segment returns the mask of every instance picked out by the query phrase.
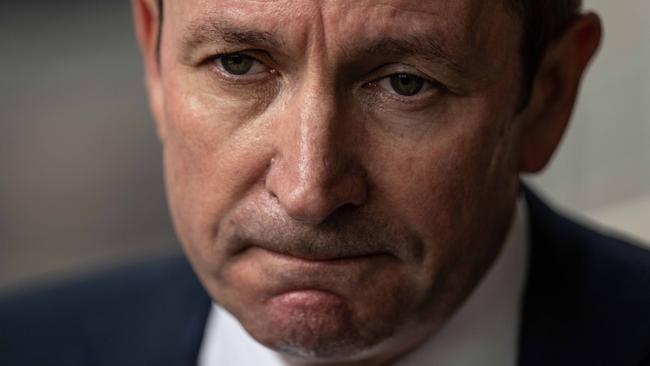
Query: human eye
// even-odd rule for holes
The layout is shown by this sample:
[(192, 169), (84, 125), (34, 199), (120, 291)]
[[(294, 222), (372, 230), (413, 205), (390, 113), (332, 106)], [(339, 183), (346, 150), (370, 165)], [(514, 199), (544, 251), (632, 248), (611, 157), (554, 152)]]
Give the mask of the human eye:
[(248, 77), (270, 72), (273, 70), (253, 57), (243, 53), (230, 53), (219, 55), (213, 58), (213, 64), (218, 71), (228, 77)]
[(436, 87), (438, 86), (438, 84), (423, 77), (407, 73), (396, 73), (383, 77), (375, 82), (377, 86), (394, 95), (402, 97), (414, 97), (419, 95), (426, 94)]

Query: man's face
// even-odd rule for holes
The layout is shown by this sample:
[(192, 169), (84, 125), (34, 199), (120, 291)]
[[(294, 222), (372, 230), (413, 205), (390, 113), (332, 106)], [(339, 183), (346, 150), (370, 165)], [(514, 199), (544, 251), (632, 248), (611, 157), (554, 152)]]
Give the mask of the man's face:
[(497, 253), (508, 227), (517, 190), (519, 130), (515, 114), (519, 88), (519, 22), (497, 1), (277, 1), (165, 0), (165, 18), (162, 36), (158, 123), (163, 143), (168, 196), (176, 230), (197, 273), (212, 298), (236, 316), (251, 335), (268, 346), (294, 356), (332, 360), (379, 355), (387, 350), (408, 348), (441, 325), (475, 285)]

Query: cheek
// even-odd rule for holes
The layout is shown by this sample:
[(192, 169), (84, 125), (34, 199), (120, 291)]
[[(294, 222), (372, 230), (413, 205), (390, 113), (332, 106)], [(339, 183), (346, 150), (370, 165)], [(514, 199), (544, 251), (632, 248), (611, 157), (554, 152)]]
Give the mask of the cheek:
[[(508, 132), (497, 127), (507, 124), (497, 118), (487, 121), (465, 117), (448, 128), (438, 130), (414, 144), (398, 148), (394, 145), (380, 154), (392, 158), (377, 160), (382, 163), (376, 167), (373, 178), (377, 184), (377, 196), (382, 197), (384, 207), (401, 220), (403, 226), (413, 231), (422, 241), (423, 248), (421, 262), (413, 267), (422, 288), (432, 288), (434, 281), (448, 275), (458, 278), (466, 277), (486, 260), (486, 256), (500, 240), (500, 233), (507, 215), (509, 198), (516, 189), (517, 176), (515, 171), (509, 171)], [(483, 111), (479, 116), (493, 116), (496, 114)]]
[[(220, 249), (215, 246), (218, 224), (226, 213), (253, 188), (263, 174), (271, 157), (272, 151), (265, 139), (264, 124), (250, 111), (258, 108), (259, 101), (237, 99), (191, 87), (198, 84), (185, 81), (179, 82), (171, 80), (165, 89), (166, 135), (164, 141), (164, 153), (165, 175), (169, 204), (176, 230), (186, 250), (199, 261), (221, 260), (221, 256), (214, 254)], [(214, 263), (207, 264), (213, 268)]]

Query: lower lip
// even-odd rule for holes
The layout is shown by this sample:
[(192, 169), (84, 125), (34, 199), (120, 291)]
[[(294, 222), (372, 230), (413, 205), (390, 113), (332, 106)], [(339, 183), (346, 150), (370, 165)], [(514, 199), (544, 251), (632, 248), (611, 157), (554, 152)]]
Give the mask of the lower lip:
[(282, 254), (257, 247), (249, 247), (235, 262), (235, 276), (246, 283), (245, 287), (250, 291), (259, 295), (264, 302), (271, 301), (278, 306), (273, 308), (280, 309), (306, 310), (313, 309), (339, 309), (342, 303), (341, 296), (353, 296), (359, 287), (365, 284), (379, 272), (386, 269), (392, 259), (387, 255), (376, 255), (328, 260), (310, 260)]

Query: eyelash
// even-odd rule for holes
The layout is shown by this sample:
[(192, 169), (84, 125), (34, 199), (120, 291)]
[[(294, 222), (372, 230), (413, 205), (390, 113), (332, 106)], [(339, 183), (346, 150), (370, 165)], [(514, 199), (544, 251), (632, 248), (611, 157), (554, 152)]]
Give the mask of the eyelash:
[[(221, 78), (233, 83), (242, 83), (257, 82), (272, 75), (276, 75), (277, 71), (273, 68), (268, 66), (266, 62), (261, 61), (259, 58), (249, 54), (248, 52), (241, 51), (239, 52), (229, 52), (217, 54), (209, 58), (205, 61)], [(244, 74), (239, 75), (228, 72), (224, 67), (221, 61), (224, 57), (235, 55), (239, 55), (250, 58), (254, 62), (261, 64), (267, 70), (249, 75)]]
[[(395, 72), (381, 77), (367, 84), (366, 85), (374, 89), (379, 89), (389, 97), (404, 102), (412, 102), (430, 97), (432, 94), (446, 91), (447, 89), (443, 84), (429, 78), (406, 72)], [(380, 85), (384, 82), (390, 83), (390, 78), (398, 75), (405, 75), (417, 78), (423, 81), (425, 85), (422, 90), (411, 96), (407, 96), (397, 93), (391, 85), (390, 87), (392, 91), (385, 87)]]
[[(396, 71), (376, 79), (363, 85), (379, 91), (391, 98), (406, 103), (416, 102), (422, 99), (426, 99), (435, 93), (444, 92), (448, 90), (444, 85), (435, 80), (406, 71)], [(277, 70), (268, 66), (266, 62), (261, 61), (258, 57), (252, 56), (247, 52), (242, 51), (238, 52), (230, 52), (217, 54), (207, 60), (207, 61), (216, 71), (223, 78), (230, 82), (237, 83), (248, 83), (257, 82), (272, 75), (277, 75)], [(418, 92), (411, 96), (401, 95), (394, 90), (392, 91), (387, 88), (380, 85), (383, 82), (390, 82), (390, 78), (399, 75), (405, 75), (419, 79), (425, 83), (426, 90)], [(226, 70), (222, 63), (223, 58), (229, 56), (233, 56), (238, 55), (250, 58), (254, 62), (261, 64), (267, 70), (249, 75), (244, 74), (240, 75), (234, 74)]]

